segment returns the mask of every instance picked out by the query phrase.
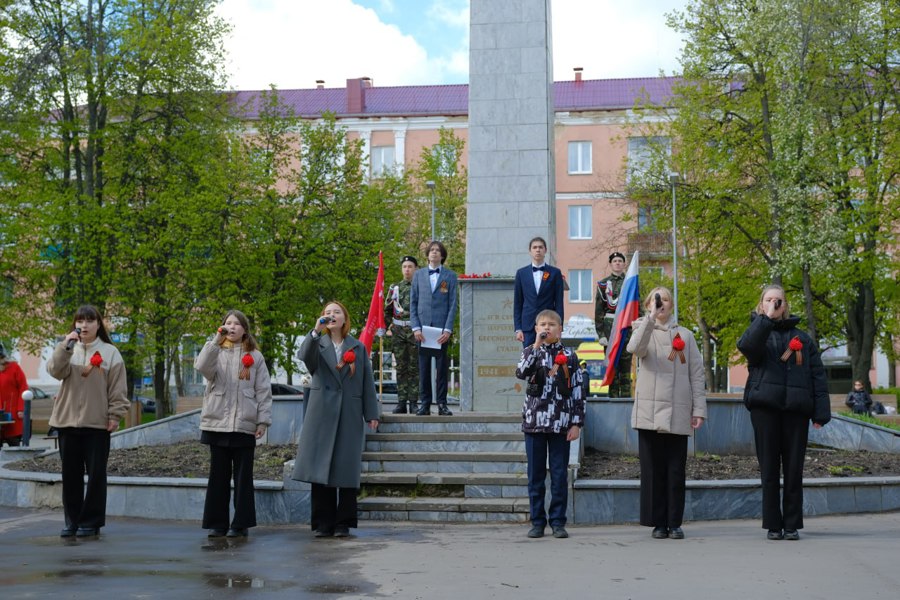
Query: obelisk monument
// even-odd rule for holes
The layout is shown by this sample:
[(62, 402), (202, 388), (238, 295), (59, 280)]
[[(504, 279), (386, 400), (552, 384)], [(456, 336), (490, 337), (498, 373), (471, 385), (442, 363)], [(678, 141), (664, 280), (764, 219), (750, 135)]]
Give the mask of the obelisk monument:
[(550, 0), (471, 0), (470, 20), (469, 143), (466, 272), (475, 274), (492, 273), (489, 279), (463, 279), (460, 292), (461, 320), (461, 403), (463, 410), (517, 412), (522, 404), (521, 384), (513, 375), (522, 345), (515, 340), (512, 320), (513, 278), (516, 269), (528, 263), (528, 241), (537, 235), (547, 239), (551, 262), (555, 246), (554, 119)]

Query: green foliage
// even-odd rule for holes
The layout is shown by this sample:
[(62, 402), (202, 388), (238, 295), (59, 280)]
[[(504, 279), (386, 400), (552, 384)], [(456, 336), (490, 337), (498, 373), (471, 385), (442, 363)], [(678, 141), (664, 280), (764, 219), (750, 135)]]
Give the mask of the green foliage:
[(848, 341), (855, 378), (868, 372), (875, 343), (880, 335), (884, 348), (897, 328), (897, 258), (891, 253), (898, 207), (895, 183), (900, 163), (897, 104), (898, 76), (889, 59), (900, 50), (900, 8), (895, 4), (867, 0), (806, 2), (802, 0), (752, 2), (692, 0), (684, 12), (670, 15), (670, 24), (685, 36), (684, 83), (677, 87), (671, 122), (643, 127), (647, 136), (671, 135), (675, 141), (672, 155), (656, 151), (647, 175), (635, 183), (642, 202), (659, 217), (671, 219), (670, 171), (684, 175), (677, 189), (678, 238), (685, 261), (679, 261), (679, 315), (684, 324), (699, 328), (704, 344), (717, 343), (719, 364), (728, 360), (763, 284), (772, 281), (784, 284), (794, 313), (806, 316), (804, 326), (822, 346)]

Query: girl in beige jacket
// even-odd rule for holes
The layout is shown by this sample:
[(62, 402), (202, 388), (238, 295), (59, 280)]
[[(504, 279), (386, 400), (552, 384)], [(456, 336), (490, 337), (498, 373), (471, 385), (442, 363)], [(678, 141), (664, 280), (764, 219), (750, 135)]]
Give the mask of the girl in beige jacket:
[(646, 316), (636, 321), (626, 349), (639, 359), (632, 417), (632, 427), (638, 430), (641, 471), (640, 523), (654, 528), (651, 537), (681, 539), (685, 535), (681, 529), (685, 500), (686, 459), (688, 436), (704, 422), (706, 415), (705, 382), (703, 363), (695, 339), (690, 331), (677, 325), (672, 314), (673, 301), (670, 291), (662, 286), (652, 290), (645, 300)]

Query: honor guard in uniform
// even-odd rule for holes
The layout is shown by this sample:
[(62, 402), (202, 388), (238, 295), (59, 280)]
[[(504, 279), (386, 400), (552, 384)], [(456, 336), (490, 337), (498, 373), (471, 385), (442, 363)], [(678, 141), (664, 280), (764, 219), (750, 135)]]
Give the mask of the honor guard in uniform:
[(410, 302), (412, 277), (418, 267), (417, 260), (412, 256), (403, 256), (401, 263), (403, 278), (400, 282), (391, 286), (386, 297), (386, 319), (390, 324), (388, 334), (392, 340), (392, 349), (394, 357), (398, 394), (398, 404), (392, 412), (396, 414), (416, 413), (419, 390), (418, 350), (410, 320)]
[[(616, 311), (625, 277), (626, 263), (625, 256), (620, 252), (614, 252), (608, 256), (612, 273), (598, 282), (595, 300), (595, 327), (599, 343), (604, 346), (606, 353), (610, 339)], [(619, 361), (619, 366), (615, 376), (609, 388), (609, 396), (613, 398), (626, 397), (631, 397), (631, 368), (632, 354), (623, 351)]]

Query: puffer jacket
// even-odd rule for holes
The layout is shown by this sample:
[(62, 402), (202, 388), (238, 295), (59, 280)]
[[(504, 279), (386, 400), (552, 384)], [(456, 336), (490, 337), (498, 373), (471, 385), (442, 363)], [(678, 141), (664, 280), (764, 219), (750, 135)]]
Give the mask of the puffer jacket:
[[(693, 430), (691, 423), (692, 417), (706, 418), (707, 412), (704, 368), (701, 355), (693, 335), (689, 330), (678, 326), (673, 319), (668, 324), (661, 324), (648, 316), (636, 320), (626, 349), (639, 358), (632, 416), (632, 428), (681, 435), (690, 435)], [(670, 361), (673, 340), (678, 333), (685, 344), (683, 351), (684, 364), (676, 353)]]
[[(206, 431), (255, 434), (258, 425), (270, 425), (272, 400), (270, 376), (262, 354), (258, 351), (244, 352), (239, 344), (226, 348), (213, 341), (208, 341), (195, 360), (195, 368), (208, 380), (202, 404), (200, 429)], [(248, 380), (239, 379), (243, 356), (248, 354), (254, 359), (250, 369)]]
[[(65, 342), (59, 342), (46, 366), (49, 375), (62, 381), (59, 393), (55, 397), (49, 423), (51, 427), (62, 428), (78, 427), (106, 430), (110, 421), (117, 421), (124, 417), (130, 404), (127, 398), (126, 371), (121, 355), (116, 347), (97, 339), (89, 344), (78, 343), (69, 351)], [(92, 366), (91, 359), (97, 353), (100, 357), (100, 366)]]
[[(759, 408), (795, 412), (808, 417), (816, 424), (823, 425), (830, 421), (830, 403), (825, 372), (818, 348), (808, 334), (796, 328), (800, 318), (793, 315), (777, 322), (764, 315), (752, 314), (750, 325), (738, 341), (737, 348), (748, 360), (749, 377), (744, 392), (744, 403), (748, 410)], [(781, 357), (789, 347), (789, 343), (796, 337), (803, 347), (799, 350), (801, 358), (799, 365), (795, 351), (785, 361)]]

